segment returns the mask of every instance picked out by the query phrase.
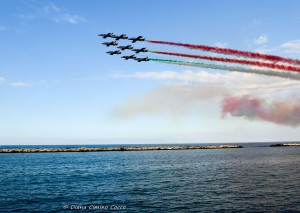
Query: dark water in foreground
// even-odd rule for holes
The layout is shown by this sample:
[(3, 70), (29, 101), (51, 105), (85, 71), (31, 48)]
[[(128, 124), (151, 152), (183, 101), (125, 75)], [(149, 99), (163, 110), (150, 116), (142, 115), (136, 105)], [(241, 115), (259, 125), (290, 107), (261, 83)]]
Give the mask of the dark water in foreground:
[(81, 208), (83, 212), (213, 212), (219, 211), (232, 212), (300, 212), (300, 147), (276, 147), (272, 148), (261, 144), (249, 144), (241, 149), (194, 150), (162, 151), (109, 152), (67, 153), (34, 153), (0, 154), (0, 212), (49, 212), (80, 211), (70, 209)]

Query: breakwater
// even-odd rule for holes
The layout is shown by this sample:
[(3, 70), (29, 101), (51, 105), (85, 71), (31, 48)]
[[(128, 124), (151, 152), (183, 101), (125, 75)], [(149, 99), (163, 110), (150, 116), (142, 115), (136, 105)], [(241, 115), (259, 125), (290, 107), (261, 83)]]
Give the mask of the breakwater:
[(59, 152), (92, 152), (113, 151), (143, 151), (164, 150), (179, 150), (200, 149), (219, 149), (238, 148), (242, 148), (242, 146), (232, 145), (208, 145), (206, 146), (167, 146), (145, 147), (124, 147), (102, 148), (90, 148), (86, 147), (74, 148), (27, 148), (5, 149), (0, 149), (0, 153), (40, 153)]
[(289, 146), (300, 146), (300, 143), (285, 143), (281, 144), (275, 144), (269, 145), (272, 147), (276, 147)]

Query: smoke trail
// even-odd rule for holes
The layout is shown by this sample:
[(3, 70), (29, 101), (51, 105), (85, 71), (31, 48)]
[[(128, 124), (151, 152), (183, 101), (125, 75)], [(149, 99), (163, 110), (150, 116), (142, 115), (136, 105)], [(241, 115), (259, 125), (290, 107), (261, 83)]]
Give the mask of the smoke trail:
[(278, 56), (252, 52), (236, 50), (235, 49), (223, 48), (200, 45), (187, 44), (172, 42), (160, 41), (152, 40), (147, 40), (147, 42), (159, 44), (164, 44), (169, 45), (180, 46), (192, 49), (199, 49), (205, 51), (213, 52), (221, 54), (226, 54), (251, 58), (263, 59), (266, 60), (279, 62), (283, 62), (291, 64), (300, 65), (300, 60), (286, 58)]
[(290, 126), (295, 127), (300, 125), (300, 104), (293, 104), (289, 102), (282, 101), (266, 102), (265, 100), (252, 97), (248, 96), (244, 96), (236, 97), (228, 96), (223, 99), (222, 104), (222, 112), (224, 118), (228, 113), (232, 116), (239, 117), (245, 117), (251, 119), (257, 119), (275, 123), (277, 124)]
[(211, 102), (223, 96), (227, 93), (227, 88), (222, 85), (196, 86), (185, 85), (177, 84), (167, 85), (160, 86), (156, 88), (149, 93), (142, 96), (130, 99), (119, 106), (113, 110), (113, 114), (118, 117), (123, 118), (129, 118), (137, 116), (141, 114), (151, 114), (164, 113), (169, 114), (175, 116), (180, 116), (190, 111), (199, 110), (199, 104), (205, 101), (209, 101)]
[(286, 78), (296, 80), (300, 80), (300, 75), (286, 72), (278, 72), (271, 70), (261, 70), (249, 69), (241, 67), (228, 66), (212, 64), (200, 63), (183, 61), (175, 60), (169, 60), (153, 58), (149, 58), (149, 60), (159, 62), (165, 63), (174, 64), (185, 66), (190, 66), (206, 68), (223, 70), (232, 71), (242, 72), (244, 73), (257, 74), (271, 76)]
[(175, 53), (171, 52), (155, 51), (148, 51), (150, 52), (158, 54), (170, 55), (174, 56), (187, 57), (191, 58), (202, 59), (206, 60), (223, 62), (232, 63), (236, 63), (240, 64), (257, 66), (270, 68), (273, 69), (279, 69), (289, 71), (300, 72), (300, 68), (292, 66), (280, 65), (273, 63), (269, 63), (257, 61), (245, 60), (235, 59), (227, 58), (223, 58), (207, 56), (195, 55), (187, 54)]

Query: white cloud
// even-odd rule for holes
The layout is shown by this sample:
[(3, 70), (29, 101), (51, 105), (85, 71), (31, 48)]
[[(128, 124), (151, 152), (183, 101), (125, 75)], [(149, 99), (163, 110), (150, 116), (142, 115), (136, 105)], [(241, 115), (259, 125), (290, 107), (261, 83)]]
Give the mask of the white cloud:
[(213, 83), (220, 82), (222, 78), (223, 79), (224, 79), (230, 75), (240, 75), (242, 74), (234, 73), (225, 74), (219, 73), (210, 73), (206, 71), (201, 71), (197, 72), (189, 70), (179, 72), (173, 71), (150, 72), (136, 72), (132, 74), (128, 74), (116, 73), (115, 72), (114, 77), (119, 78), (134, 78), (143, 79), (164, 80), (170, 80), (179, 81), (187, 83)]
[(67, 10), (60, 8), (53, 3), (50, 4), (44, 7), (44, 11), (50, 16), (52, 17), (54, 21), (58, 23), (62, 23), (77, 24), (81, 22), (86, 22), (86, 19), (81, 16), (76, 14), (72, 14), (67, 11)]
[(9, 84), (11, 87), (28, 87), (33, 85), (31, 83), (23, 82), (13, 82)]
[[(254, 51), (265, 54), (273, 52), (279, 54), (283, 52), (285, 53), (298, 54), (300, 53), (300, 40), (291, 40), (293, 41), (288, 41), (280, 45), (273, 47), (261, 46)], [(278, 63), (280, 63), (279, 61)]]
[(276, 51), (277, 49), (278, 51), (278, 47), (268, 48), (264, 47), (260, 47), (262, 48), (255, 49), (255, 52), (266, 54), (272, 52)]
[(224, 48), (228, 46), (228, 43), (226, 42), (216, 42), (215, 45), (217, 47)]
[(57, 23), (66, 22), (64, 23), (74, 24), (78, 24), (80, 22), (87, 22), (85, 21), (87, 20), (82, 17), (78, 15), (74, 15), (67, 13), (54, 17), (54, 19)]
[(0, 77), (0, 84), (4, 83), (6, 79), (4, 77)]
[(32, 21), (38, 19), (47, 18), (53, 20), (58, 23), (78, 24), (78, 23), (82, 22), (86, 22), (85, 18), (77, 14), (72, 13), (69, 11), (54, 4), (55, 3), (50, 3), (50, 4), (32, 11), (25, 11), (28, 13), (24, 14), (20, 14), (16, 16), (23, 20)]
[(48, 13), (55, 12), (60, 12), (58, 11), (62, 10), (53, 3), (50, 3), (50, 4), (44, 7), (44, 11)]
[(32, 85), (31, 83), (23, 82), (11, 82), (7, 81), (4, 77), (0, 77), (0, 84), (4, 84), (12, 87), (25, 87), (32, 86)]
[(300, 53), (300, 40), (292, 40), (294, 41), (289, 41), (279, 46), (284, 50), (284, 51), (292, 53)]
[(259, 45), (266, 44), (268, 41), (268, 36), (266, 35), (262, 35), (260, 36), (257, 38), (256, 38), (253, 40), (255, 44)]
[(188, 85), (216, 85), (221, 86), (232, 93), (244, 95), (245, 94), (258, 95), (264, 97), (286, 96), (286, 94), (297, 93), (299, 94), (300, 88), (299, 81), (286, 79), (278, 77), (274, 77), (254, 74), (247, 73), (231, 72), (224, 72), (214, 73), (206, 71), (195, 71), (188, 70), (179, 72), (172, 71), (150, 72), (136, 72), (132, 74), (123, 74), (118, 73), (114, 74), (114, 77), (119, 78), (127, 78), (148, 79), (170, 81), (176, 84), (181, 83)]

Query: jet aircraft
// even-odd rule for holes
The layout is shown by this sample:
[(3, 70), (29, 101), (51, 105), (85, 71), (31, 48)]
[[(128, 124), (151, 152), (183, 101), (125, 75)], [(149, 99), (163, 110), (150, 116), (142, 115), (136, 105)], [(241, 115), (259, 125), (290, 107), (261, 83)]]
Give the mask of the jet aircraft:
[(147, 62), (145, 61), (149, 61), (151, 60), (147, 57), (143, 58), (137, 58), (133, 59), (139, 62), (144, 61)]
[(131, 55), (129, 56), (124, 56), (120, 57), (126, 59), (124, 60), (132, 59), (136, 59), (136, 56), (135, 55)]
[(119, 44), (115, 41), (111, 42), (105, 42), (101, 44), (108, 46), (106, 47), (108, 47), (112, 45), (112, 46), (116, 46)]
[(139, 36), (137, 37), (133, 37), (128, 39), (128, 40), (132, 40), (132, 43), (135, 43), (137, 41), (145, 41), (145, 38), (143, 36)]
[(100, 34), (97, 36), (101, 36), (105, 39), (108, 37), (114, 38), (116, 36), (112, 33), (108, 33), (106, 34)]
[(142, 52), (147, 52), (149, 51), (145, 48), (141, 48), (139, 49), (133, 49), (132, 51), (136, 52), (136, 54)]
[(115, 50), (117, 51), (109, 51), (105, 53), (112, 55), (117, 54), (121, 54), (121, 51), (119, 50)]
[(128, 49), (129, 50), (134, 48), (130, 45), (125, 45), (127, 46), (122, 46), (116, 47), (122, 50), (124, 50)]
[(128, 39), (128, 36), (126, 34), (122, 34), (118, 36), (116, 35), (115, 35), (111, 37), (116, 39), (114, 40), (124, 39)]

